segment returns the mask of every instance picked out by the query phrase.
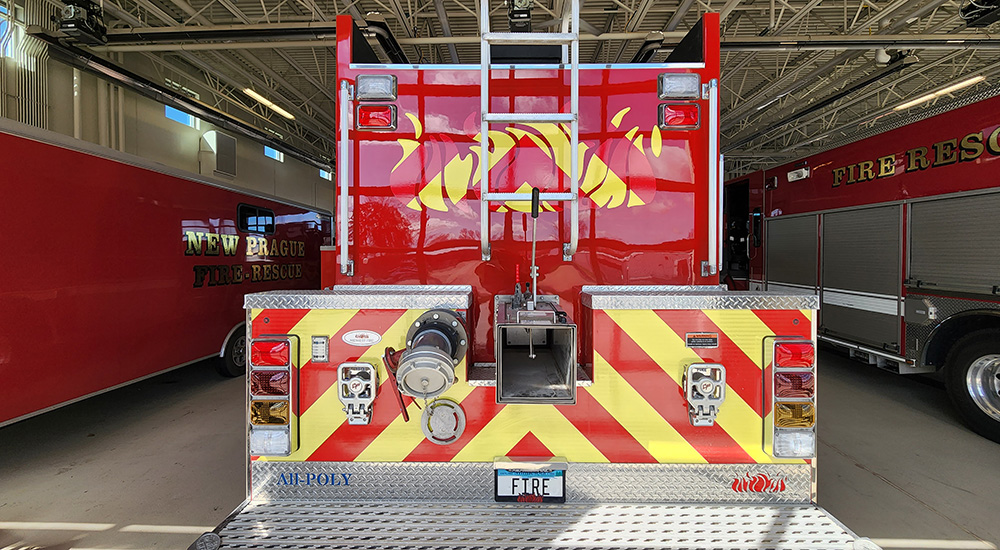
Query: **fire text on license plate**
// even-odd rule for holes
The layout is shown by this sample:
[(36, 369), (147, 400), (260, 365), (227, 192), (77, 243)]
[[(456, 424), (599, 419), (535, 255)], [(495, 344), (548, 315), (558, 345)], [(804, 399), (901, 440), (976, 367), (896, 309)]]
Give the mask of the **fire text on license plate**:
[(497, 468), (495, 472), (495, 500), (499, 502), (546, 502), (561, 503), (565, 502), (565, 470), (561, 469), (545, 470), (524, 470)]

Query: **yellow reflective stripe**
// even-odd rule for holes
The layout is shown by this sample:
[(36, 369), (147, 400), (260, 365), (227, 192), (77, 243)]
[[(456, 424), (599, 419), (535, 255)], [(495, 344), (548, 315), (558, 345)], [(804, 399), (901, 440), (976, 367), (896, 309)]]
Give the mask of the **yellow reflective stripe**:
[(743, 351), (746, 356), (759, 368), (763, 368), (762, 361), (762, 339), (773, 334), (771, 330), (760, 319), (752, 310), (703, 310), (704, 314)]
[[(703, 360), (692, 350), (686, 347), (683, 339), (679, 336), (652, 310), (607, 310), (609, 317), (679, 385), (682, 381), (684, 368), (691, 363), (699, 363)], [(790, 460), (774, 459), (762, 451), (763, 426), (760, 414), (744, 401), (740, 395), (727, 385), (726, 401), (722, 405), (715, 422), (725, 431), (755, 460), (760, 463), (777, 462), (802, 462), (802, 460)]]
[(587, 390), (609, 414), (615, 418), (659, 463), (707, 463), (706, 459), (663, 418), (600, 354), (594, 351), (594, 378), (596, 382)]
[(510, 450), (530, 431), (547, 449), (554, 449), (569, 460), (575, 462), (605, 463), (609, 462), (553, 405), (507, 405), (452, 459), (457, 462), (491, 461), (497, 456)]
[[(402, 415), (397, 416), (354, 460), (358, 461), (403, 461), (425, 438), (420, 426), (422, 410), (417, 408), (416, 401), (406, 407), (410, 418), (409, 424), (403, 420)], [(475, 388), (464, 382), (465, 361), (456, 368), (457, 382), (441, 397), (447, 397), (461, 403)], [(388, 386), (385, 391), (391, 391)]]

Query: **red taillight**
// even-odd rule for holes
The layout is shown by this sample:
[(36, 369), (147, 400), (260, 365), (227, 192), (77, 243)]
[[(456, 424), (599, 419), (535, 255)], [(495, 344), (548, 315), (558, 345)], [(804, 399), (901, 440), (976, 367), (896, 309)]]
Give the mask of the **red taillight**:
[(661, 104), (659, 107), (659, 126), (663, 129), (693, 129), (698, 127), (700, 111), (698, 104)]
[(289, 395), (290, 376), (288, 370), (272, 371), (267, 371), (255, 370), (250, 372), (251, 390), (251, 394), (262, 396), (284, 396)]
[(813, 343), (792, 343), (784, 342), (775, 345), (774, 358), (774, 366), (781, 368), (804, 368), (813, 367), (815, 360), (815, 349)]
[(814, 392), (814, 378), (812, 372), (775, 372), (774, 386), (775, 397), (780, 398), (809, 398), (813, 396)]
[(391, 130), (396, 128), (396, 117), (395, 106), (391, 105), (360, 105), (357, 111), (357, 127), (360, 129), (383, 130)]
[(287, 366), (290, 362), (290, 347), (288, 341), (255, 341), (251, 343), (251, 365), (256, 366)]

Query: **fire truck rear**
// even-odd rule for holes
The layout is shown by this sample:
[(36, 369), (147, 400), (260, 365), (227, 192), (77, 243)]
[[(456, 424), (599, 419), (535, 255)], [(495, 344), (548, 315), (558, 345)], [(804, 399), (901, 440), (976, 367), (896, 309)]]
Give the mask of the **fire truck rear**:
[[(483, 66), (380, 65), (364, 63), (366, 46), (349, 16), (338, 18), (339, 145), (336, 248), (324, 251), (324, 290), (247, 295), (249, 499), (218, 529), (199, 538), (191, 548), (870, 548), (815, 504), (816, 419), (815, 296), (728, 292), (719, 286), (718, 15), (708, 13), (664, 64), (580, 66), (577, 33), (489, 33), (489, 2), (483, 2)], [(561, 47), (563, 64), (530, 66), (489, 64), (502, 45), (528, 42)], [(568, 20), (579, 21), (578, 2)]]

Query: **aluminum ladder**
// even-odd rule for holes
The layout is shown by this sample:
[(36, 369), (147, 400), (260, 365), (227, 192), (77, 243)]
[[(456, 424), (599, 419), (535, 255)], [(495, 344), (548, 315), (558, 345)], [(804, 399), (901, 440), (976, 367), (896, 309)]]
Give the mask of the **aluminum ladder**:
[[(577, 250), (579, 237), (579, 168), (578, 164), (579, 144), (579, 44), (580, 0), (566, 0), (571, 5), (569, 21), (563, 12), (561, 33), (530, 33), (490, 32), (490, 0), (480, 0), (481, 66), (481, 152), (480, 156), (481, 174), (480, 204), (481, 208), (481, 249), (483, 261), (489, 260), (491, 256), (490, 229), (490, 202), (531, 201), (531, 195), (526, 193), (500, 193), (490, 191), (489, 175), (490, 167), (489, 126), (493, 123), (570, 123), (570, 177), (571, 189), (568, 193), (548, 192), (540, 194), (540, 201), (569, 202), (571, 223), (569, 243), (563, 243), (563, 261), (570, 261)], [(568, 60), (564, 49), (563, 67), (568, 64), (571, 72), (570, 87), (570, 112), (546, 113), (496, 113), (490, 111), (491, 44), (518, 44), (522, 45), (549, 44), (568, 46)]]

